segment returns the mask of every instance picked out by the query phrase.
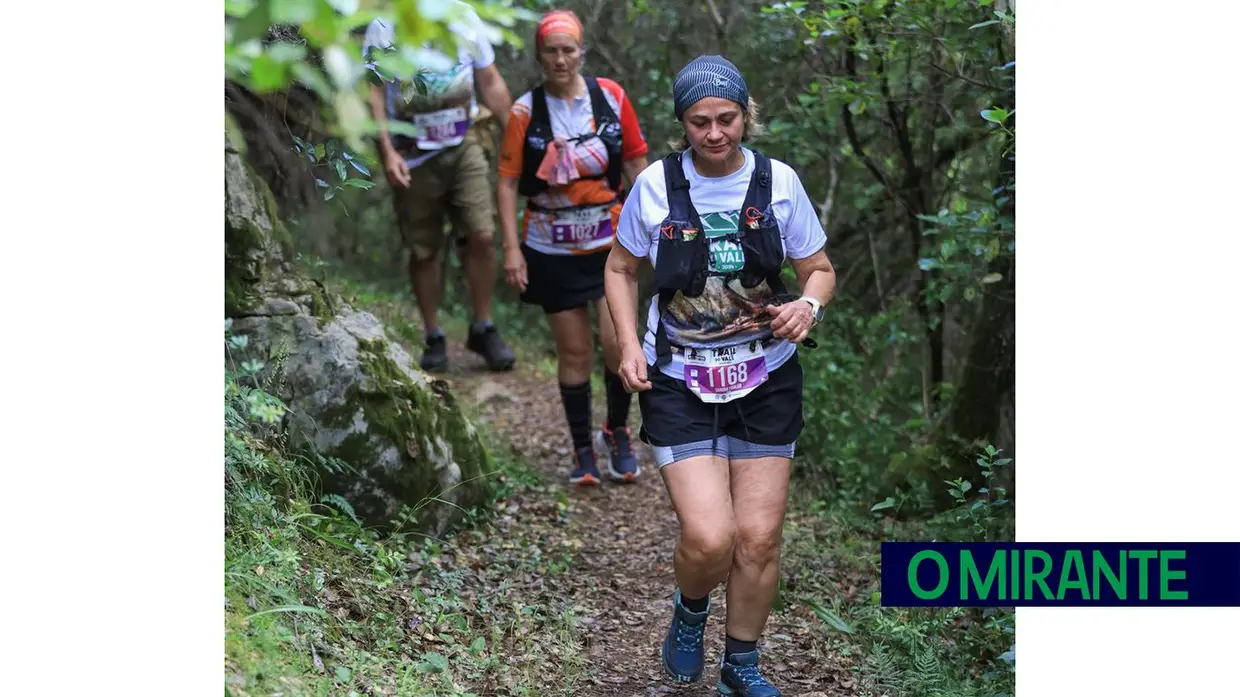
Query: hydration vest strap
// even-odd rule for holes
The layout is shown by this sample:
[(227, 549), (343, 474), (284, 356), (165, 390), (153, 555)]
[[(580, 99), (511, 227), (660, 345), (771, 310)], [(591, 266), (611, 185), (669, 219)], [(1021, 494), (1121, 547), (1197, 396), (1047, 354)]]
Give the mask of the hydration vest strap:
[[(601, 132), (609, 124), (619, 122), (619, 116), (611, 108), (596, 77), (589, 76), (584, 78), (591, 101), (591, 105), (595, 123), (596, 133)], [(617, 147), (614, 152), (608, 147), (608, 166), (606, 170), (606, 177), (610, 188), (614, 191), (619, 192), (621, 183), (622, 167), (622, 148)]]
[(754, 171), (751, 176), (742, 211), (741, 221), (742, 231), (747, 230), (745, 224), (749, 219), (760, 220), (770, 205), (772, 200), (771, 167), (769, 158), (760, 152), (754, 151)]
[[(673, 221), (683, 221), (688, 222), (699, 230), (699, 244), (707, 244), (698, 213), (692, 202), (689, 183), (684, 174), (681, 157), (683, 153), (675, 152), (663, 157), (666, 192), (669, 209), (669, 218)], [(675, 289), (658, 291), (658, 319), (655, 337), (656, 351), (656, 366), (663, 366), (671, 361), (672, 354), (663, 319), (664, 313), (677, 292)]]
[(663, 316), (676, 291), (660, 291), (657, 296), (658, 308), (658, 319), (655, 337), (656, 359), (656, 367), (661, 367), (671, 362), (672, 358), (671, 348), (663, 320)]

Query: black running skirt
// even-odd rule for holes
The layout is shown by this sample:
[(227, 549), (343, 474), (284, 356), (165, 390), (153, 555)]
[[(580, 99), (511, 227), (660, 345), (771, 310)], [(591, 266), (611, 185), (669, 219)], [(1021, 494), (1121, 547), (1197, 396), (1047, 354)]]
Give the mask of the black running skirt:
[(549, 314), (585, 306), (604, 297), (604, 270), (608, 254), (606, 249), (594, 253), (581, 255), (550, 255), (534, 250), (523, 244), (521, 249), (527, 264), (528, 285), (525, 292), (520, 295), (523, 303), (537, 305)]

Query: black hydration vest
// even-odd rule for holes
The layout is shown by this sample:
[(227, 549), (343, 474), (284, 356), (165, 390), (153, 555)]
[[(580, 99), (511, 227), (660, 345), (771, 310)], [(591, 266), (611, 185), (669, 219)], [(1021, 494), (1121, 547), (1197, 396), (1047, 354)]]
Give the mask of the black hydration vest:
[[(661, 367), (671, 361), (671, 348), (664, 325), (663, 315), (678, 291), (689, 297), (697, 297), (704, 291), (709, 272), (709, 244), (698, 213), (693, 205), (681, 160), (682, 153), (674, 152), (663, 159), (669, 214), (660, 225), (657, 258), (654, 273), (658, 307), (658, 328), (656, 334), (656, 364)], [(771, 209), (772, 177), (770, 159), (755, 150), (753, 171), (738, 223), (738, 231), (724, 238), (740, 245), (744, 255), (744, 265), (740, 271), (723, 275), (726, 283), (737, 277), (744, 288), (752, 288), (765, 281), (778, 298), (788, 294), (780, 276), (784, 258), (780, 229)]]
[[(554, 139), (544, 86), (540, 85), (532, 91), (531, 117), (527, 130), (523, 148), (522, 171), (518, 188), (519, 193), (527, 198), (527, 207), (536, 208), (528, 200), (548, 189), (547, 182), (537, 177), (536, 173), (546, 154), (547, 147)], [(596, 128), (595, 133), (583, 135), (568, 139), (570, 143), (597, 136), (604, 143), (608, 156), (608, 166), (604, 174), (581, 178), (590, 179), (606, 179), (612, 191), (619, 193), (622, 173), (622, 129), (617, 116), (606, 100), (602, 89), (595, 77), (585, 77)], [(592, 207), (600, 204), (588, 204)]]

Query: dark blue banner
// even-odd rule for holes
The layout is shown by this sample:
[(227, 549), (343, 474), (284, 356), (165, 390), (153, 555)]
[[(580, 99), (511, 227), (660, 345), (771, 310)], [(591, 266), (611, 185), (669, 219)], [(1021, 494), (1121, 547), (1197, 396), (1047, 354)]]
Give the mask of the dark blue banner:
[(1240, 543), (1008, 543), (886, 542), (881, 545), (881, 606), (916, 606), (1148, 606), (1227, 607), (1240, 606)]

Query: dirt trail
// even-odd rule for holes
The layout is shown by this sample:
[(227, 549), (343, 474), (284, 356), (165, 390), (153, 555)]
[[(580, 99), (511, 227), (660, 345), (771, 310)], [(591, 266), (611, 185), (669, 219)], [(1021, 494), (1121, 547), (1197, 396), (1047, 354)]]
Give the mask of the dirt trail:
[[(480, 428), (488, 428), (530, 464), (544, 485), (539, 492), (510, 501), (500, 524), (525, 528), (548, 549), (561, 545), (574, 548), (572, 568), (565, 574), (528, 575), (521, 581), (533, 604), (548, 596), (565, 598), (580, 622), (589, 652), (589, 663), (574, 693), (602, 697), (645, 697), (659, 695), (714, 696), (719, 656), (722, 652), (725, 605), (721, 590), (715, 590), (707, 640), (707, 668), (699, 683), (677, 687), (661, 671), (658, 648), (669, 620), (674, 582), (671, 558), (678, 532), (678, 521), (647, 446), (635, 441), (643, 472), (638, 484), (611, 484), (582, 489), (568, 485), (570, 443), (556, 382), (540, 375), (527, 363), (508, 373), (487, 373), (480, 359), (449, 337), (451, 368), (444, 376), (459, 399), (480, 411)], [(772, 612), (761, 645), (769, 677), (788, 697), (850, 694), (853, 683), (841, 657), (822, 655), (822, 625), (806, 610)], [(635, 398), (629, 424), (636, 435), (640, 417)], [(808, 561), (785, 554), (784, 567)], [(595, 395), (596, 427), (605, 411)], [(420, 355), (420, 346), (409, 347), (414, 357)]]

